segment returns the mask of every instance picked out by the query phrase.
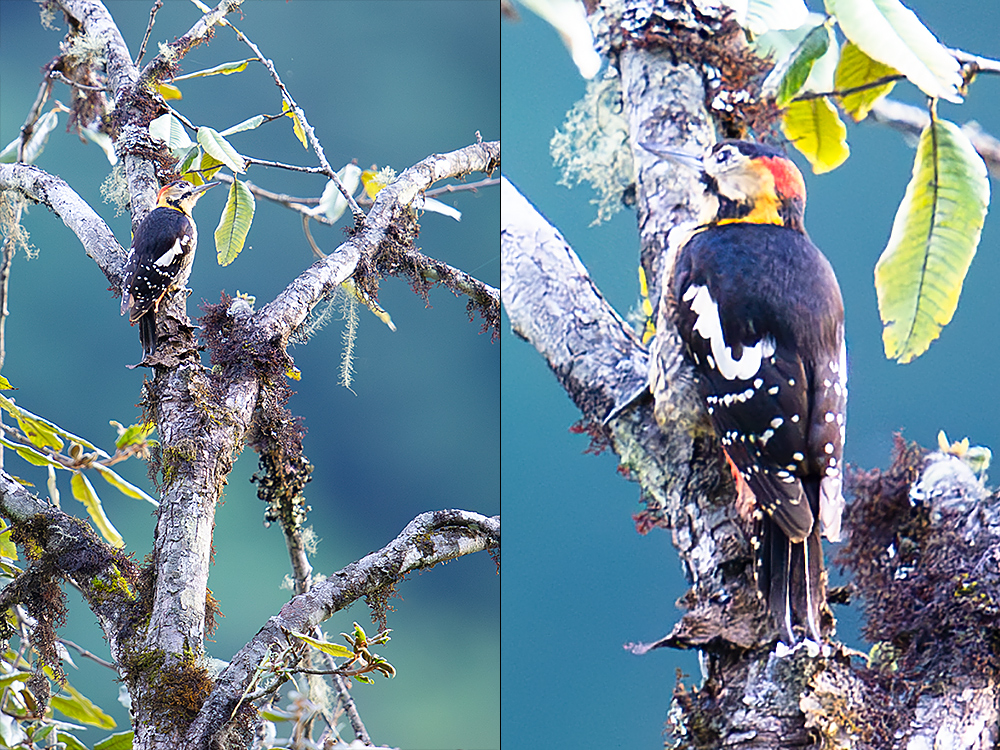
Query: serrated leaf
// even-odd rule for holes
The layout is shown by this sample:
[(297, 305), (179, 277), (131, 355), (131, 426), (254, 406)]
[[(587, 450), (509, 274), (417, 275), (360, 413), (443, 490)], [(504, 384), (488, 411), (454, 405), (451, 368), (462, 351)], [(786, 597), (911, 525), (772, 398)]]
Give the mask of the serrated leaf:
[(140, 488), (130, 483), (108, 467), (98, 463), (94, 463), (93, 468), (97, 470), (106, 481), (127, 496), (133, 498), (147, 501), (155, 507), (159, 507), (159, 503)]
[(156, 84), (156, 90), (165, 101), (182, 99), (182, 93), (178, 86), (161, 82)]
[(178, 81), (200, 77), (212, 76), (221, 74), (228, 75), (245, 70), (249, 62), (259, 59), (255, 57), (239, 61), (229, 62), (223, 63), (208, 69), (187, 74), (173, 78), (174, 81)]
[(242, 250), (252, 222), (255, 210), (255, 200), (249, 189), (240, 180), (234, 180), (229, 192), (226, 205), (218, 226), (215, 231), (215, 239), (218, 262), (222, 267), (232, 263)]
[(221, 132), (220, 135), (227, 136), (236, 133), (254, 129), (260, 126), (267, 119), (262, 115), (258, 115), (248, 119)]
[(876, 266), (875, 281), (881, 318), (884, 324), (883, 339), (886, 356), (905, 364), (924, 352), (954, 315), (966, 274), (976, 251), (989, 202), (990, 190), (985, 164), (961, 129), (949, 121), (935, 120), (921, 133), (911, 179), (896, 215), (889, 241)]
[(769, 81), (774, 75), (778, 80), (775, 96), (776, 104), (779, 108), (786, 106), (802, 89), (808, 78), (816, 61), (826, 53), (832, 41), (832, 31), (827, 24), (821, 24), (812, 29), (785, 60), (768, 77)]
[(181, 122), (171, 114), (167, 113), (151, 121), (149, 125), (150, 136), (155, 139), (166, 143), (168, 148), (172, 150), (190, 147), (194, 145)]
[(291, 631), (292, 635), (302, 640), (311, 646), (325, 653), (338, 658), (350, 658), (354, 656), (354, 652), (342, 645), (316, 639), (301, 633)]
[(129, 731), (113, 734), (95, 744), (94, 750), (130, 750), (133, 746), (133, 731)]
[[(868, 84), (899, 73), (895, 69), (871, 58), (852, 42), (848, 42), (842, 50), (836, 73), (834, 86), (837, 91), (844, 91)], [(894, 80), (886, 83), (843, 96), (839, 99), (842, 109), (857, 122), (864, 120), (874, 103), (890, 92), (895, 84)]]
[(88, 750), (87, 746), (72, 734), (65, 732), (57, 732), (57, 740), (60, 742), (65, 744), (67, 750)]
[(297, 138), (302, 144), (304, 148), (308, 149), (308, 144), (303, 125), (287, 101), (283, 99), (282, 104), (282, 112), (293, 120), (293, 130)]
[(236, 173), (245, 173), (245, 160), (225, 138), (212, 128), (203, 126), (198, 128), (197, 139), (207, 153), (224, 164)]
[(107, 542), (114, 547), (121, 548), (125, 546), (123, 538), (107, 517), (95, 489), (86, 476), (79, 472), (74, 472), (70, 482), (73, 496), (84, 505), (92, 520)]
[(850, 154), (846, 139), (846, 127), (840, 119), (834, 106), (823, 97), (809, 100), (792, 102), (785, 112), (782, 121), (782, 129), (786, 136), (811, 164), (815, 175), (833, 170), (845, 161)]
[(51, 700), (51, 706), (58, 710), (70, 719), (86, 724), (104, 729), (112, 729), (116, 727), (115, 720), (68, 683), (61, 688), (70, 695), (52, 695)]
[(913, 12), (898, 0), (825, 0), (826, 10), (836, 18), (844, 35), (870, 57), (899, 71), (928, 96), (961, 103), (960, 89), (963, 84), (958, 61), (938, 41)]

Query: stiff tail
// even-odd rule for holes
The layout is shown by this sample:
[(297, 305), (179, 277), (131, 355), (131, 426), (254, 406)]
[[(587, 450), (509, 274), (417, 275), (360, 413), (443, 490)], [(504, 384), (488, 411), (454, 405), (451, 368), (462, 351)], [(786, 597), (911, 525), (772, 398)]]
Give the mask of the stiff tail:
[[(796, 625), (803, 627), (808, 637), (819, 643), (821, 639), (821, 610), (827, 596), (823, 578), (823, 561), (819, 525), (815, 523), (812, 531), (803, 542), (793, 543), (769, 515), (765, 513), (760, 528), (761, 543), (758, 574), (758, 586), (786, 641), (790, 644), (797, 640), (794, 631)], [(816, 493), (818, 505), (818, 486), (804, 483), (811, 502)]]
[(155, 352), (157, 344), (156, 319), (154, 310), (151, 309), (140, 317), (137, 322), (139, 327), (139, 337), (145, 357)]

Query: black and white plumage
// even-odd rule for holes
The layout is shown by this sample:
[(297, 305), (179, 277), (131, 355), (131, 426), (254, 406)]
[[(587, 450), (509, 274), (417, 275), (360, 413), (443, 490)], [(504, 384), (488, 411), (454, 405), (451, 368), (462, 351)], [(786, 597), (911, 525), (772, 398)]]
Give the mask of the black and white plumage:
[(677, 254), (670, 286), (675, 322), (696, 370), (696, 384), (739, 484), (750, 490), (756, 505), (756, 565), (758, 585), (786, 640), (795, 642), (797, 625), (813, 640), (821, 640), (821, 612), (826, 600), (820, 535), (839, 541), (842, 507), (842, 466), (847, 390), (842, 298), (831, 265), (803, 230), (804, 185), (796, 167), (779, 151), (751, 142), (720, 143), (700, 164), (709, 199), (707, 221), (693, 233)]
[(130, 324), (139, 324), (139, 335), (144, 355), (154, 354), (157, 345), (156, 316), (160, 303), (168, 291), (184, 287), (189, 279), (197, 245), (197, 229), (190, 212), (198, 198), (217, 182), (196, 187), (186, 181), (176, 181), (162, 188), (158, 193), (157, 206), (143, 219), (135, 233), (125, 268), (121, 313), (129, 315)]

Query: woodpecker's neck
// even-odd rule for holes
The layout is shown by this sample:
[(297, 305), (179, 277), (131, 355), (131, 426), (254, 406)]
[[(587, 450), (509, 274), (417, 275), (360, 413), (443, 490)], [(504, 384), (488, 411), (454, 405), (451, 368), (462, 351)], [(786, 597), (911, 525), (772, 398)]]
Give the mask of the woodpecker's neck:
[(798, 198), (790, 199), (779, 196), (772, 190), (764, 190), (752, 195), (741, 195), (737, 197), (730, 197), (723, 194), (714, 178), (704, 174), (703, 181), (706, 186), (706, 193), (708, 200), (703, 212), (703, 222), (707, 225), (722, 225), (734, 223), (772, 224), (787, 227), (804, 234), (804, 201)]

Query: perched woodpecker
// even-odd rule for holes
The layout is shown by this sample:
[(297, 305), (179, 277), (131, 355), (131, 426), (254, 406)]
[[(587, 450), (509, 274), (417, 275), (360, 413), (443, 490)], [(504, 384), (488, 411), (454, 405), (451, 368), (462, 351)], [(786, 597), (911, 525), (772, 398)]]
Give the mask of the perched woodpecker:
[(159, 190), (156, 207), (142, 221), (135, 233), (125, 268), (121, 314), (128, 313), (130, 324), (139, 323), (139, 336), (145, 357), (155, 352), (157, 343), (156, 320), (159, 305), (168, 292), (185, 286), (190, 275), (197, 244), (197, 229), (192, 217), (193, 206), (204, 193), (218, 182), (208, 183), (197, 187), (186, 181), (180, 180), (171, 183)]
[(766, 145), (746, 141), (721, 142), (702, 158), (650, 144), (647, 150), (699, 170), (705, 190), (705, 209), (698, 226), (678, 251), (668, 289), (674, 320), (696, 372), (696, 384), (736, 480), (741, 506), (753, 500), (755, 572), (760, 591), (788, 644), (797, 641), (796, 626), (818, 643), (821, 639), (821, 611), (827, 598), (820, 535), (837, 542), (840, 537), (847, 373), (841, 292), (830, 264), (804, 230), (805, 187), (800, 171), (783, 153)]

